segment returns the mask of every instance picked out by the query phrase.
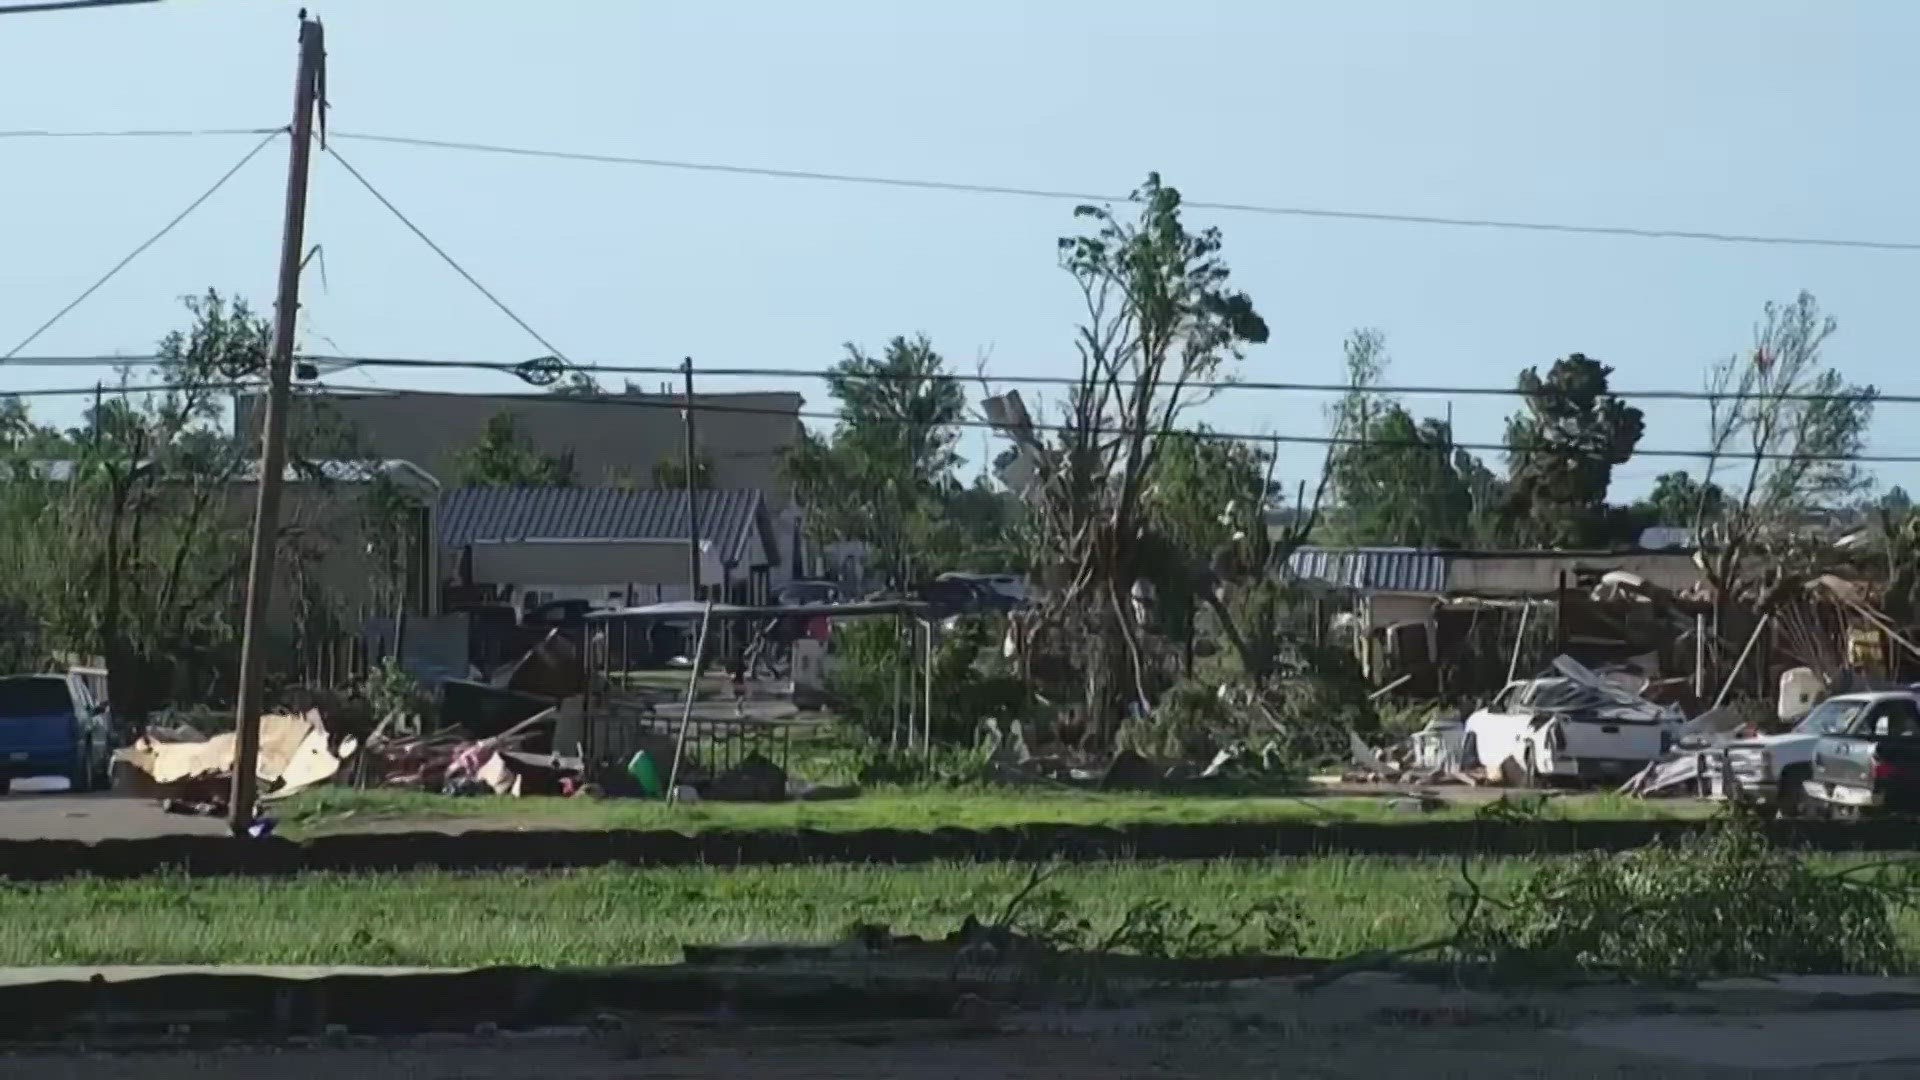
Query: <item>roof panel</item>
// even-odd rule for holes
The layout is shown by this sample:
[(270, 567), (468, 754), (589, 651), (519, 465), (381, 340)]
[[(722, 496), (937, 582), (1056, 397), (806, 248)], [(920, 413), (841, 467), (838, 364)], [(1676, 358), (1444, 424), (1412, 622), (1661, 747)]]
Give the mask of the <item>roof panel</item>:
[(1295, 550), (1288, 560), (1289, 569), (1296, 578), (1324, 581), (1340, 587), (1368, 591), (1442, 594), (1446, 591), (1448, 565), (1445, 554), (1415, 548), (1383, 547), (1329, 548), (1304, 546)]
[[(677, 490), (602, 488), (498, 488), (472, 487), (448, 491), (439, 502), (439, 526), (443, 545), (456, 548), (475, 543), (545, 540), (576, 541), (609, 540), (674, 540), (689, 535), (687, 492)], [(762, 506), (763, 495), (755, 489), (697, 492), (701, 534), (718, 540), (735, 554), (749, 541)]]

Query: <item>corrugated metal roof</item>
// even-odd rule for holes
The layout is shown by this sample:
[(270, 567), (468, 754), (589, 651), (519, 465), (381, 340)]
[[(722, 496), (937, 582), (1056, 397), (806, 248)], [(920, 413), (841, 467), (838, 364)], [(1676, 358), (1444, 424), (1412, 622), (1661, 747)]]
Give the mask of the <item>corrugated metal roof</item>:
[(1296, 578), (1324, 581), (1340, 587), (1370, 591), (1442, 594), (1446, 591), (1448, 563), (1445, 554), (1427, 550), (1401, 547), (1328, 548), (1304, 546), (1295, 550), (1289, 560), (1289, 570)]
[[(447, 492), (439, 503), (439, 525), (443, 546), (457, 548), (473, 543), (526, 541), (659, 540), (685, 539), (689, 532), (686, 491), (581, 487), (555, 488), (508, 488), (468, 487)], [(698, 492), (701, 536), (718, 540), (720, 549), (736, 559), (749, 541), (763, 511), (763, 494), (753, 489)]]

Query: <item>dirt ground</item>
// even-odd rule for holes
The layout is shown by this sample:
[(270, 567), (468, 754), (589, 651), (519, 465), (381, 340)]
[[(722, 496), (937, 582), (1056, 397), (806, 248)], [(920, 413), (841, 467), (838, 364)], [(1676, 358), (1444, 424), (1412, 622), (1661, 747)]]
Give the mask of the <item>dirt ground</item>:
[[(0, 1075), (51, 1080), (189, 1080), (195, 1078), (334, 1080), (342, 1076), (407, 1078), (411, 1080), (489, 1080), (534, 1076), (549, 1080), (658, 1077), (691, 1080), (752, 1077), (762, 1080), (827, 1080), (855, 1076), (877, 1080), (981, 1080), (985, 1078), (1085, 1080), (1184, 1077), (1236, 1080), (1284, 1076), (1361, 1080), (1412, 1073), (1424, 1080), (1522, 1078), (1653, 1080), (1718, 1080), (1757, 1075), (1793, 1075), (1799, 1080), (1889, 1080), (1914, 1075), (1920, 1057), (1828, 1067), (1786, 1064), (1776, 1069), (1743, 1064), (1716, 1066), (1589, 1046), (1555, 1033), (1358, 1031), (1333, 1039), (1302, 1039), (1283, 1032), (1204, 1036), (1030, 1033), (966, 1038), (913, 1038), (892, 1042), (870, 1035), (823, 1039), (715, 1033), (690, 1044), (641, 1038), (627, 1045), (422, 1048), (282, 1051), (260, 1050), (123, 1054), (46, 1054), (0, 1057)], [(1913, 1017), (1880, 1014), (1885, 1023), (1913, 1027)]]

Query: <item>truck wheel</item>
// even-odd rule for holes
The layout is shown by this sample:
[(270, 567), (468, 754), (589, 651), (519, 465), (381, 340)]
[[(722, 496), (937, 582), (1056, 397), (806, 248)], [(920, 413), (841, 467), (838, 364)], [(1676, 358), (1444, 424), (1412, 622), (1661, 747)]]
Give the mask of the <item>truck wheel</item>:
[(1544, 780), (1539, 773), (1534, 747), (1530, 744), (1523, 746), (1521, 761), (1522, 779), (1523, 788), (1536, 789), (1545, 786)]
[(1796, 765), (1783, 770), (1778, 782), (1775, 807), (1777, 815), (1782, 818), (1793, 818), (1805, 815), (1807, 808), (1803, 784), (1810, 779), (1810, 766)]

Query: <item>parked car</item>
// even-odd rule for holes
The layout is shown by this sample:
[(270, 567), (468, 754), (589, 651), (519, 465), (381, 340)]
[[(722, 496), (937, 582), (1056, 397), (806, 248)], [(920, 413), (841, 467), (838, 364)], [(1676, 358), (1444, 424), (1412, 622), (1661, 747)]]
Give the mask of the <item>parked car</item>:
[(1603, 690), (1591, 674), (1579, 668), (1581, 677), (1549, 676), (1509, 683), (1488, 705), (1469, 716), (1463, 730), (1463, 762), (1476, 762), (1491, 772), (1514, 772), (1532, 782), (1625, 779), (1660, 757), (1672, 743), (1676, 714), (1623, 693), (1617, 698)]
[(843, 595), (839, 583), (823, 580), (796, 579), (782, 585), (775, 596), (776, 605), (789, 607), (839, 603)]
[(1015, 606), (1023, 604), (1028, 600), (1028, 587), (1024, 577), (1016, 574), (982, 574), (957, 572), (942, 573), (937, 580), (961, 580), (973, 582), (985, 587)]
[(526, 612), (521, 621), (522, 626), (542, 628), (578, 628), (584, 626), (589, 612), (595, 609), (595, 605), (589, 600), (573, 598), (554, 600), (539, 605)]
[(75, 790), (89, 790), (106, 777), (113, 747), (104, 703), (96, 701), (87, 681), (76, 675), (48, 675), (0, 676), (0, 779), (27, 776), (59, 775), (67, 778)]
[(983, 612), (1008, 612), (1017, 604), (980, 581), (969, 578), (943, 576), (934, 581), (917, 586), (915, 590), (918, 599), (933, 606), (939, 612), (947, 615)]
[(1920, 695), (1908, 690), (1845, 696), (1850, 699), (1861, 699), (1861, 706), (1838, 732), (1820, 737), (1814, 749), (1810, 777), (1802, 786), (1807, 801), (1826, 811), (1848, 814), (1920, 810)]
[[(1842, 733), (1884, 694), (1840, 694), (1818, 704), (1789, 731), (1737, 740), (1723, 747), (1727, 772), (1732, 775), (1742, 801), (1774, 806), (1782, 813), (1790, 813), (1800, 808), (1806, 782), (1812, 778), (1812, 761), (1821, 738)], [(1715, 798), (1726, 798), (1724, 774), (1715, 768), (1708, 773), (1708, 791)], [(1910, 691), (1896, 692), (1920, 702), (1920, 695)]]

